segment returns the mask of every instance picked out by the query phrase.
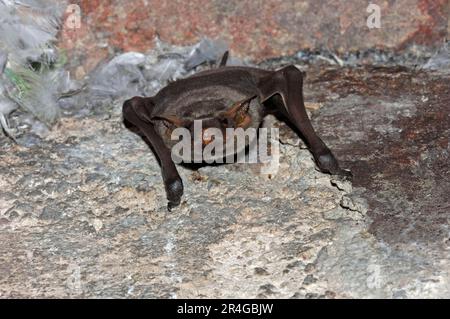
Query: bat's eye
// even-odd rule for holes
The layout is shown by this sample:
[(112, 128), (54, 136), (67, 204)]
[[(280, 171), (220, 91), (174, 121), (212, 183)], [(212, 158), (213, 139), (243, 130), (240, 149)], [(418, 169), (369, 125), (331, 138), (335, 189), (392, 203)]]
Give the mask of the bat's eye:
[(221, 117), (220, 122), (224, 127), (231, 127), (230, 122), (231, 121), (227, 118), (222, 118)]

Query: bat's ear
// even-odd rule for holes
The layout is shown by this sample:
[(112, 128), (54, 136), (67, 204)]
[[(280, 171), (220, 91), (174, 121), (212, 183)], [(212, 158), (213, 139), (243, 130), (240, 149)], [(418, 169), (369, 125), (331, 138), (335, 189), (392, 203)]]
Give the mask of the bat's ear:
[(221, 114), (226, 118), (231, 119), (236, 125), (237, 126), (244, 126), (249, 119), (250, 119), (249, 110), (251, 100), (256, 97), (252, 97), (236, 103), (227, 110)]
[(161, 120), (170, 125), (172, 125), (176, 127), (187, 127), (189, 123), (189, 121), (185, 120), (183, 120), (173, 115), (169, 115), (161, 114), (163, 115), (159, 115), (152, 117), (152, 121), (157, 120)]

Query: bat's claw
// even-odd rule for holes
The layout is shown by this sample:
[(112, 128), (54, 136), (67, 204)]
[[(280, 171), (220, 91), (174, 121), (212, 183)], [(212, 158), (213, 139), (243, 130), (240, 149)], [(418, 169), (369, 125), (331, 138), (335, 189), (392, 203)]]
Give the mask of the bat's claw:
[(166, 185), (166, 189), (168, 202), (168, 211), (172, 211), (172, 209), (180, 205), (182, 196), (183, 194), (183, 184), (181, 178), (177, 177), (174, 181), (170, 182)]
[(179, 206), (181, 201), (175, 202), (170, 202), (169, 200), (167, 207), (168, 211), (170, 212), (175, 208)]
[(351, 182), (353, 178), (353, 175), (350, 170), (348, 170), (340, 169), (340, 170), (332, 175), (336, 176), (339, 179), (343, 181), (347, 181)]

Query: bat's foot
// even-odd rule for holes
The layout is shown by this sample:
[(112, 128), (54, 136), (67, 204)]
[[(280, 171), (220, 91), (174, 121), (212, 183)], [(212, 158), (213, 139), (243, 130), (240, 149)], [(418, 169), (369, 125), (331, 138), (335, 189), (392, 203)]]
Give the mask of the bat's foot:
[(182, 196), (183, 194), (183, 184), (181, 178), (178, 177), (174, 180), (166, 183), (166, 190), (168, 202), (168, 210), (171, 211), (176, 207), (180, 205)]
[(321, 172), (337, 175), (341, 172), (338, 162), (334, 156), (331, 152), (331, 151), (327, 150), (324, 154), (317, 154), (319, 155), (314, 154), (314, 157), (317, 165)]
[(173, 212), (171, 211), (180, 205), (180, 201), (178, 202), (170, 202), (169, 200), (167, 207), (168, 211), (171, 212)]
[(342, 179), (351, 181), (352, 179), (352, 174), (349, 170), (345, 170), (340, 168), (338, 162), (332, 153), (328, 150), (326, 153), (315, 157), (316, 162), (321, 172), (328, 173), (332, 175), (334, 175), (342, 177)]

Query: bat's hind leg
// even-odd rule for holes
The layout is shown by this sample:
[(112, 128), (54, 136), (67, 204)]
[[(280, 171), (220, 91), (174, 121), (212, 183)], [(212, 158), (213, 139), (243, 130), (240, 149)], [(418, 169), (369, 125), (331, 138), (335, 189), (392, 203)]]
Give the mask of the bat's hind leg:
[(284, 114), (286, 114), (291, 123), (299, 130), (313, 155), (317, 165), (322, 172), (349, 177), (352, 177), (349, 171), (341, 169), (335, 157), (331, 151), (316, 133), (313, 128), (309, 119), (304, 105), (303, 96), (303, 75), (295, 66), (291, 65), (286, 67), (267, 76), (260, 80), (258, 87), (259, 88), (261, 103), (271, 98), (275, 95), (280, 95), (282, 103), (274, 103), (279, 110)]
[(155, 130), (152, 123), (150, 122), (149, 109), (149, 98), (145, 98), (135, 97), (125, 102), (123, 106), (123, 115), (124, 119), (136, 126), (148, 139), (160, 161), (162, 174), (168, 201), (168, 209), (170, 210), (179, 205), (183, 194), (183, 185), (182, 180), (171, 157), (171, 153)]

